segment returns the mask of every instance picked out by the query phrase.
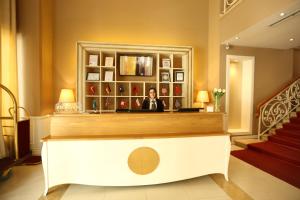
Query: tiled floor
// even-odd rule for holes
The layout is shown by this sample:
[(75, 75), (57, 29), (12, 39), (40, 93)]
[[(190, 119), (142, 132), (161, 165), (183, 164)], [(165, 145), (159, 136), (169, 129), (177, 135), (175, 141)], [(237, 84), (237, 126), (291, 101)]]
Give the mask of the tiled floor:
[[(231, 157), (229, 168), (229, 182), (225, 182), (223, 175), (215, 175), (205, 176), (189, 180), (166, 184), (150, 186), (132, 187), (101, 187), (77, 185), (68, 185), (60, 186), (45, 197), (41, 196), (44, 188), (42, 167), (41, 165), (33, 166), (27, 166), (15, 167), (13, 170), (13, 176), (8, 180), (4, 182), (0, 182), (0, 200), (36, 200), (34, 199), (60, 200), (113, 200), (119, 199), (124, 200), (128, 199), (133, 200), (137, 199), (140, 200), (158, 200), (162, 199), (166, 200), (170, 199), (175, 200), (225, 200), (229, 199), (236, 200), (300, 200), (300, 190), (234, 157)], [(233, 149), (240, 149), (237, 147), (233, 146)]]

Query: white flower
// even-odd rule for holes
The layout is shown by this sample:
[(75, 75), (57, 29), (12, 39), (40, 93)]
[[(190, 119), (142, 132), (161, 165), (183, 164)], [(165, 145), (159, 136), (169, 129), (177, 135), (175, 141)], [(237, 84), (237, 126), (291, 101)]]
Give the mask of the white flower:
[(213, 91), (214, 91), (214, 93), (218, 91), (217, 87), (216, 89), (215, 87)]
[(219, 87), (218, 92), (222, 92), (222, 91)]
[(226, 91), (224, 88), (222, 92), (225, 93)]

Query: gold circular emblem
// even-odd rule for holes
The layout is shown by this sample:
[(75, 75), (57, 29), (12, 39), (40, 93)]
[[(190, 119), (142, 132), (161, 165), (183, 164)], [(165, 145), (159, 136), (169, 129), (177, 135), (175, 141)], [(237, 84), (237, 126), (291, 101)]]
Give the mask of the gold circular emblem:
[(132, 152), (131, 153), (128, 158), (128, 165), (131, 170), (135, 173), (141, 175), (145, 175), (150, 173), (154, 171), (157, 167), (160, 161), (159, 154), (153, 149), (149, 147), (141, 147), (136, 149)]

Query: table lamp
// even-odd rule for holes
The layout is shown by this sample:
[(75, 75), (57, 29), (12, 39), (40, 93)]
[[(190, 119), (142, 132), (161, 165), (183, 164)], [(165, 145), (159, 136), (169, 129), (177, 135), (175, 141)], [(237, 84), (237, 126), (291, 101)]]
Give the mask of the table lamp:
[(204, 103), (205, 103), (209, 102), (208, 92), (206, 91), (199, 91), (197, 95), (197, 102), (201, 103), (200, 104), (200, 108), (204, 108)]
[(59, 101), (55, 106), (55, 111), (58, 113), (73, 113), (77, 111), (77, 105), (75, 101), (74, 94), (72, 89), (62, 89), (60, 93)]

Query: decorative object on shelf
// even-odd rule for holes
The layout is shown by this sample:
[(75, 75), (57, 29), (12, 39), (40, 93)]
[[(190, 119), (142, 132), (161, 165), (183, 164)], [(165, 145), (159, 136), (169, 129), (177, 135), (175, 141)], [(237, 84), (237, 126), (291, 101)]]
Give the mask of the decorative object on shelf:
[(208, 103), (209, 101), (208, 92), (206, 91), (199, 91), (197, 95), (197, 99), (196, 101), (200, 103), (200, 108), (204, 108), (205, 107), (205, 103)]
[(55, 111), (58, 113), (77, 113), (77, 111), (78, 107), (76, 102), (75, 101), (74, 94), (72, 89), (62, 89), (60, 93), (59, 101), (55, 106)]
[(89, 88), (89, 94), (91, 95), (95, 95), (96, 91), (96, 86), (94, 85), (90, 85)]
[(184, 72), (182, 71), (175, 71), (175, 80), (173, 81), (178, 82), (183, 82), (184, 80)]
[(105, 71), (105, 76), (104, 81), (108, 82), (112, 82), (113, 80), (113, 71)]
[(89, 55), (89, 66), (98, 66), (98, 55)]
[(93, 111), (96, 111), (97, 109), (97, 101), (98, 100), (94, 99), (92, 101), (92, 107)]
[(168, 58), (163, 58), (162, 61), (162, 67), (165, 68), (170, 68), (171, 66), (171, 60)]
[(109, 85), (110, 84), (106, 84), (105, 89), (106, 94), (110, 95), (109, 94), (111, 93), (111, 89)]
[(170, 80), (169, 72), (161, 72), (161, 81), (164, 82), (169, 82)]
[(105, 66), (108, 67), (113, 67), (114, 66), (113, 62), (114, 64), (114, 57), (105, 57)]
[(175, 108), (178, 109), (181, 107), (181, 104), (179, 100), (177, 98), (175, 101)]
[(106, 109), (108, 109), (110, 104), (110, 102), (108, 96), (105, 100), (105, 104), (104, 105)]
[(136, 56), (120, 56), (120, 75), (136, 75), (136, 70), (137, 60)]
[(174, 90), (174, 92), (176, 96), (180, 96), (182, 91), (181, 86), (179, 85), (175, 85)]
[(224, 89), (218, 88), (214, 88), (213, 92), (214, 102), (214, 112), (220, 112), (220, 101), (221, 97), (225, 94), (226, 90)]
[(86, 80), (89, 81), (99, 81), (100, 79), (100, 73), (90, 72), (88, 72), (87, 75)]
[(132, 92), (136, 97), (138, 95), (139, 91), (139, 87), (135, 85), (136, 86), (133, 86)]
[(141, 104), (138, 98), (136, 98), (135, 103), (136, 107), (140, 107), (141, 105)]
[(168, 90), (164, 85), (161, 89), (161, 91), (164, 97), (165, 96), (166, 96), (168, 92)]
[(121, 100), (119, 105), (121, 109), (123, 109), (127, 107), (127, 103), (126, 100)]
[(119, 85), (119, 88), (118, 89), (121, 96), (123, 96), (123, 94), (125, 91), (125, 89), (123, 85)]
[(167, 103), (166, 105), (164, 98), (162, 101), (162, 103), (165, 109), (167, 107)]

